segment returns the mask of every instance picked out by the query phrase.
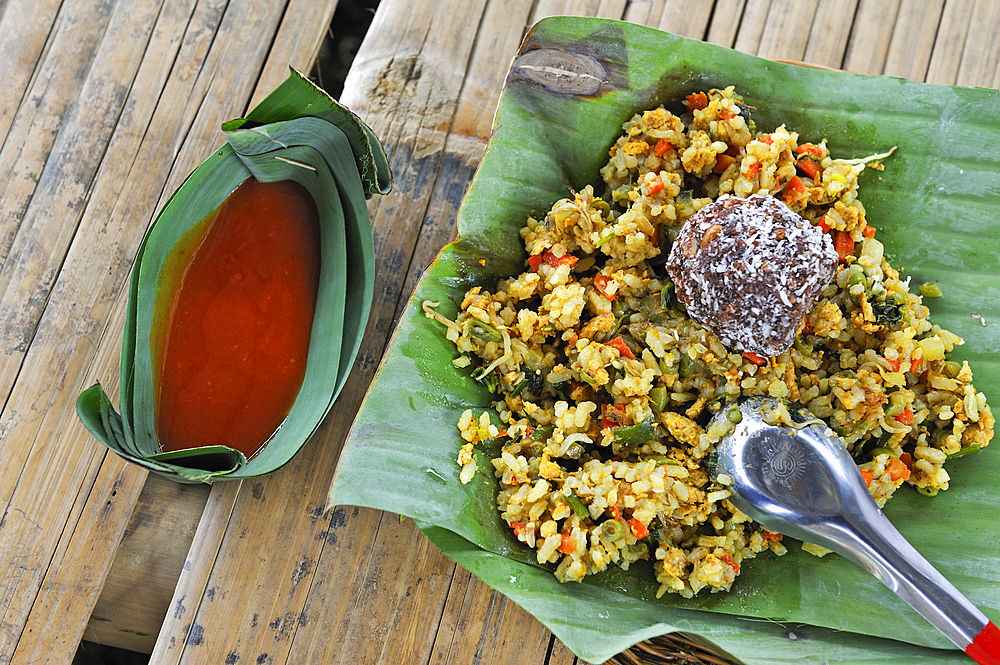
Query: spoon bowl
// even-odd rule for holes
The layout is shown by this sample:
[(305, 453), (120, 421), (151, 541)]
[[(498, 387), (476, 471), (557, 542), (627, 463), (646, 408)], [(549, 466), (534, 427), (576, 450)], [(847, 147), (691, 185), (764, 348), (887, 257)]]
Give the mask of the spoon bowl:
[[(1000, 665), (1000, 630), (915, 550), (899, 533), (876, 504), (846, 447), (830, 428), (797, 405), (770, 398), (752, 398), (739, 403), (740, 420), (716, 447), (715, 478), (732, 492), (730, 500), (740, 510), (770, 530), (832, 550), (870, 572), (981, 665)], [(730, 410), (724, 410), (715, 419), (735, 420)]]

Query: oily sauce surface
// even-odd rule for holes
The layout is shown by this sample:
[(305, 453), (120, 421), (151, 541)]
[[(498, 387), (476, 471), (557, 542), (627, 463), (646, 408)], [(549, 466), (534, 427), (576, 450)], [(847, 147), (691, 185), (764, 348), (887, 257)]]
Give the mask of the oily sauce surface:
[(317, 294), (320, 265), (319, 221), (314, 202), (304, 187), (292, 181), (263, 183), (251, 178), (238, 187), (215, 212), (189, 232), (197, 235), (177, 243), (167, 262), (161, 285), (173, 283), (153, 328), (160, 326), (161, 349), (152, 349), (157, 369), (156, 432), (164, 451), (220, 444), (242, 451), (248, 458), (257, 453), (286, 417), (302, 385)]

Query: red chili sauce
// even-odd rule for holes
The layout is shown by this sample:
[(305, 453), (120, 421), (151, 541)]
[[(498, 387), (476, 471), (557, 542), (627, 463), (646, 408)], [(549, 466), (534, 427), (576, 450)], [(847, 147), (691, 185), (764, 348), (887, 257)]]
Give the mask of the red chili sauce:
[(303, 382), (317, 294), (320, 268), (319, 222), (315, 204), (305, 188), (291, 180), (265, 183), (250, 178), (235, 190), (222, 205), (180, 240), (168, 256), (159, 288), (153, 325), (152, 346), (156, 392), (156, 430), (164, 452), (210, 445), (223, 445), (242, 451), (249, 459), (261, 449), (287, 416)]

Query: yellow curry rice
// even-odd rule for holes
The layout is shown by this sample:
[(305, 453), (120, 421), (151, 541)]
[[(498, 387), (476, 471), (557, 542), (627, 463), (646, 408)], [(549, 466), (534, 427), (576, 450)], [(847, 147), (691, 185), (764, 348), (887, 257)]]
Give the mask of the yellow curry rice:
[[(501, 281), (492, 292), (478, 286), (465, 293), (455, 322), (435, 312), (436, 303), (423, 303), (426, 314), (441, 321), (461, 354), (454, 363), (492, 390), (500, 423), (466, 410), (457, 425), (465, 442), (458, 455), (462, 483), (478, 472), (473, 446), (494, 438), (504, 444), (491, 469), (499, 480), (498, 509), (519, 540), (535, 550), (539, 563), (552, 563), (559, 581), (578, 581), (613, 564), (626, 569), (639, 558), (652, 561), (660, 589), (689, 597), (703, 590), (729, 590), (744, 560), (768, 549), (779, 555), (786, 551), (782, 536), (762, 528), (731, 505), (724, 478), (711, 478), (712, 449), (726, 428), (706, 429), (710, 417), (743, 396), (767, 395), (799, 403), (834, 429), (854, 456), (875, 500), (882, 506), (904, 482), (927, 496), (949, 488), (946, 460), (984, 448), (992, 438), (994, 419), (984, 395), (974, 388), (969, 364), (947, 360), (960, 338), (928, 321), (928, 309), (887, 261), (858, 197), (858, 176), (866, 167), (881, 169), (880, 154), (863, 160), (833, 158), (824, 142), (800, 144), (798, 134), (782, 126), (765, 133), (755, 127), (733, 87), (688, 95), (682, 117), (658, 107), (627, 120), (601, 173), (607, 192), (599, 199), (590, 186), (554, 204), (543, 219), (529, 219), (521, 232), (529, 258), (524, 272)], [(833, 237), (841, 259), (835, 277), (803, 320), (792, 347), (771, 359), (727, 349), (709, 329), (689, 319), (662, 266), (671, 242), (688, 218), (721, 195), (771, 195)]]

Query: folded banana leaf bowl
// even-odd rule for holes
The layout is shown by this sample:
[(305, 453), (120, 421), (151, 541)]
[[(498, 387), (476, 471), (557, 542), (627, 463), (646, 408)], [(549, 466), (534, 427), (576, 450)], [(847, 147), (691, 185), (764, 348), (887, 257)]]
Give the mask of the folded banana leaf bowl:
[[(691, 92), (734, 85), (751, 108), (758, 129), (766, 131), (784, 123), (805, 141), (827, 140), (833, 152), (851, 159), (897, 149), (881, 171), (865, 170), (860, 195), (890, 257), (918, 284), (934, 280), (946, 295), (928, 302), (934, 321), (967, 340), (952, 356), (973, 365), (977, 387), (995, 402), (1000, 396), (1000, 158), (985, 146), (1000, 146), (1000, 95), (997, 91), (917, 84), (889, 77), (857, 75), (781, 64), (628, 23), (596, 19), (559, 17), (542, 21), (531, 30), (511, 66), (496, 115), (493, 135), (458, 216), (459, 239), (446, 247), (422, 277), (396, 331), (342, 453), (330, 493), (330, 504), (367, 506), (410, 516), (444, 553), (533, 614), (581, 658), (597, 663), (651, 637), (677, 632), (744, 663), (966, 663), (968, 659), (876, 579), (835, 555), (817, 559), (792, 543), (783, 558), (765, 554), (746, 562), (730, 593), (654, 597), (658, 585), (648, 564), (588, 576), (585, 582), (560, 584), (510, 532), (496, 509), (497, 485), (485, 452), (477, 450), (479, 471), (468, 485), (461, 484), (456, 456), (462, 443), (455, 423), (466, 408), (478, 414), (492, 402), (488, 391), (451, 362), (458, 354), (439, 323), (424, 316), (422, 301), (441, 302), (440, 312), (452, 319), (465, 291), (476, 284), (492, 290), (499, 278), (523, 272), (526, 256), (518, 231), (528, 216), (543, 216), (553, 202), (600, 179), (598, 173), (623, 123), (635, 113), (662, 103), (680, 115), (680, 101)], [(991, 448), (978, 455), (948, 463), (952, 488), (931, 499), (903, 486), (885, 511), (912, 544), (995, 622), (1000, 620), (1000, 489), (997, 485), (1000, 459)]]
[[(390, 190), (391, 176), (383, 150), (369, 128), (354, 115), (293, 69), (288, 78), (243, 118), (227, 122), (221, 129), (225, 144), (194, 170), (169, 198), (142, 241), (132, 270), (120, 365), (120, 415), (98, 383), (83, 392), (76, 403), (79, 417), (96, 438), (125, 459), (178, 482), (195, 483), (264, 475), (290, 462), (315, 431), (341, 390), (357, 355), (370, 311), (374, 280), (374, 254), (366, 198)], [(229, 280), (253, 271), (272, 280), (253, 284), (280, 284), (277, 267), (264, 261), (272, 256), (260, 251), (250, 263), (230, 268), (235, 245), (270, 246), (291, 254), (293, 265), (282, 273), (294, 272), (302, 255), (289, 251), (290, 237), (260, 243), (262, 219), (279, 217), (290, 208), (287, 197), (274, 204), (274, 194), (254, 200), (257, 208), (266, 203), (268, 212), (254, 217), (254, 204), (240, 209), (238, 226), (256, 235), (232, 236), (214, 242), (225, 251), (209, 254), (206, 228), (214, 227), (237, 189), (252, 181), (263, 183), (292, 182), (311, 200), (316, 216), (316, 234), (306, 237), (305, 251), (316, 258), (312, 297), (273, 291), (271, 301), (296, 303), (294, 312), (308, 311), (314, 301), (313, 315), (300, 323), (307, 348), (301, 384), (287, 393), (292, 402), (287, 411), (277, 410), (278, 427), (266, 430), (255, 451), (243, 449), (248, 442), (232, 435), (224, 446), (213, 442), (198, 429), (199, 421), (241, 425), (223, 416), (242, 396), (225, 401), (214, 392), (205, 403), (196, 404), (186, 437), (196, 445), (164, 450), (157, 426), (159, 375), (165, 344), (164, 312), (179, 309), (176, 300), (198, 258)], [(232, 307), (232, 297), (199, 303), (185, 323), (191, 329), (209, 326), (208, 320), (223, 321), (212, 337), (240, 347), (243, 358), (267, 358), (273, 337), (261, 335), (241, 315), (252, 310)], [(258, 371), (257, 378), (234, 380), (231, 364), (207, 365), (203, 345), (194, 345), (190, 363), (173, 365), (216, 385), (231, 381), (244, 394), (252, 392), (261, 398), (238, 406), (252, 409), (260, 406), (274, 388), (273, 373)], [(236, 298), (263, 308), (262, 294), (244, 286)], [(237, 340), (233, 333), (239, 326), (255, 331)]]

